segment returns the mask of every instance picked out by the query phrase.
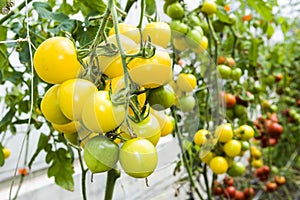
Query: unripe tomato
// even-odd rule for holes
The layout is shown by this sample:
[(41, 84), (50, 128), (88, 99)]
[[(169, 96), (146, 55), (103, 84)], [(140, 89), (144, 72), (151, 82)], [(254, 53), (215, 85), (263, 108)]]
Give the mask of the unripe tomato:
[(217, 156), (213, 158), (212, 158), (209, 164), (210, 167), (212, 171), (216, 174), (222, 174), (226, 172), (228, 168), (228, 164), (225, 158), (221, 156)]
[(65, 124), (70, 122), (70, 118), (69, 120), (63, 113), (59, 106), (58, 95), (58, 90), (60, 87), (61, 86), (57, 84), (48, 89), (43, 98), (41, 102), (41, 111), (46, 120), (52, 123), (59, 124)]
[(217, 6), (215, 2), (210, 0), (205, 0), (201, 8), (201, 11), (206, 14), (209, 15), (216, 13), (217, 9)]
[(195, 133), (194, 138), (194, 140), (193, 138), (195, 144), (199, 146), (203, 145), (207, 140), (207, 135), (209, 135), (209, 134), (208, 130), (202, 129), (200, 130), (199, 130)]
[(168, 116), (168, 114), (165, 118), (164, 122), (162, 123), (159, 120), (160, 124), (162, 124), (164, 125), (161, 125), (161, 137), (167, 136), (168, 135), (174, 131), (175, 127), (175, 120), (172, 116)]
[(169, 54), (165, 50), (161, 49), (156, 49), (155, 54), (155, 55), (150, 58), (147, 59), (138, 57), (131, 60), (128, 65), (129, 71), (129, 73), (133, 81), (139, 85), (145, 88), (155, 88), (166, 84), (171, 81), (172, 77), (172, 69), (171, 60)]
[(9, 158), (11, 154), (11, 153), (10, 149), (4, 147), (3, 149), (2, 147), (2, 151), (5, 159)]
[[(234, 113), (234, 114), (237, 118), (241, 118), (242, 117), (247, 116), (247, 110), (245, 106), (239, 104), (235, 104), (234, 109), (233, 107)], [(236, 100), (236, 97), (235, 98)]]
[(149, 92), (149, 94), (147, 98), (150, 105), (154, 110), (159, 110), (157, 111), (164, 110), (171, 107), (175, 102), (175, 94), (171, 86), (169, 85), (165, 85), (160, 87), (152, 89)]
[(194, 90), (192, 89), (195, 89), (197, 85), (197, 81), (196, 77), (192, 74), (188, 74), (183, 73), (179, 74), (177, 80), (176, 79), (176, 84), (178, 89), (184, 92), (190, 92)]
[(250, 145), (248, 141), (242, 141), (241, 145), (242, 143), (242, 151), (246, 151), (250, 149)]
[(233, 132), (231, 124), (227, 123), (228, 124), (223, 124), (218, 126), (215, 131), (216, 136), (220, 142), (224, 143), (230, 141), (233, 137)]
[(170, 24), (170, 27), (172, 32), (172, 36), (177, 37), (183, 37), (188, 31), (189, 27), (184, 23), (178, 20), (172, 20)]
[(231, 74), (231, 79), (234, 80), (239, 80), (242, 75), (242, 70), (240, 68), (236, 67), (237, 68), (232, 69)]
[(62, 112), (67, 118), (71, 120), (79, 121), (81, 120), (83, 107), (88, 97), (92, 95), (98, 91), (97, 87), (91, 82), (87, 80), (83, 79), (71, 79), (62, 83), (59, 88), (57, 93), (59, 106)]
[(145, 139), (139, 138), (135, 138), (133, 139), (127, 140), (123, 145), (120, 150), (120, 158), (119, 158), (122, 169), (129, 175), (135, 178), (145, 178), (152, 174), (156, 167), (158, 162), (158, 157), (157, 152), (155, 147), (152, 143)]
[(221, 77), (221, 78), (226, 79), (230, 79), (232, 75), (230, 74), (232, 74), (232, 70), (229, 66), (223, 65), (218, 65), (217, 68), (219, 73)]
[(110, 99), (108, 91), (98, 91), (88, 97), (83, 107), (82, 114), (82, 121), (86, 128), (94, 132), (100, 133), (104, 133), (115, 129), (122, 123), (125, 118), (125, 109), (123, 105), (114, 105)]
[(94, 137), (87, 142), (84, 149), (84, 160), (89, 169), (92, 173), (99, 173), (107, 171), (113, 168), (116, 164), (119, 158), (119, 148), (117, 144), (110, 140), (105, 136), (96, 136), (98, 137)]
[(239, 127), (235, 132), (235, 133), (239, 139), (240, 138), (242, 140), (247, 141), (254, 137), (254, 130), (251, 126), (247, 125), (243, 125)]
[[(140, 43), (140, 36), (139, 29), (136, 27), (132, 25), (124, 23), (118, 23), (118, 29), (120, 34), (125, 36), (129, 38), (135, 42), (136, 43)], [(109, 32), (109, 36), (111, 36), (115, 34), (115, 30), (114, 27), (112, 27)], [(123, 42), (122, 39), (121, 42)]]
[(179, 108), (180, 108), (182, 112), (191, 112), (194, 108), (196, 104), (196, 101), (194, 97), (190, 95), (188, 96), (181, 96), (178, 101)]
[[(136, 123), (130, 120), (129, 123), (134, 134), (135, 133), (138, 137), (143, 138), (149, 140), (155, 147), (160, 138), (161, 134), (161, 127), (157, 119), (154, 115), (150, 113), (148, 117), (142, 121), (138, 123)], [(128, 134), (130, 134), (129, 130), (126, 124), (125, 123), (121, 126), (121, 130)]]
[(241, 151), (241, 143), (237, 140), (231, 140), (227, 142), (226, 142), (224, 146), (224, 152), (230, 157), (234, 157), (239, 155)]
[(202, 30), (200, 26), (199, 25), (198, 30), (196, 29), (195, 28), (189, 31), (188, 32), (186, 36), (186, 42), (189, 48), (193, 49), (198, 47), (199, 46), (200, 46), (202, 39), (203, 35), (203, 31), (200, 31), (200, 29)]
[(228, 169), (227, 173), (231, 176), (235, 177), (236, 176), (241, 176), (245, 173), (246, 169), (244, 165), (242, 164), (244, 163), (238, 162), (233, 162), (232, 166)]
[(146, 25), (142, 32), (144, 42), (145, 41), (147, 41), (149, 36), (151, 38), (151, 42), (164, 48), (167, 48), (171, 38), (171, 31), (170, 27), (167, 23), (163, 22), (151, 22)]
[(184, 14), (184, 9), (180, 3), (178, 2), (177, 2), (170, 4), (167, 8), (167, 15), (171, 17), (173, 19), (179, 19), (183, 18)]
[(42, 43), (39, 46), (36, 50), (34, 57), (34, 67), (39, 77), (44, 81), (51, 84), (59, 84), (66, 80), (71, 79), (78, 77), (83, 69), (77, 59), (77, 55), (75, 47), (71, 40), (63, 37), (53, 37), (46, 40)]
[(186, 41), (185, 37), (174, 37), (173, 40), (173, 44), (175, 48), (176, 49), (180, 51), (185, 51), (188, 47), (186, 43)]

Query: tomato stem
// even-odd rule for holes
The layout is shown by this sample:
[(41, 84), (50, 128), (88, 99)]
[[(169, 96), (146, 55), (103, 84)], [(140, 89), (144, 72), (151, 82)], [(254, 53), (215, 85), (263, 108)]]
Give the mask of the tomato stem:
[(78, 153), (79, 161), (82, 173), (81, 182), (82, 190), (82, 194), (83, 200), (87, 200), (86, 191), (86, 177), (87, 169), (84, 169), (83, 161), (82, 159), (81, 150), (78, 148), (76, 148)]
[(105, 191), (105, 195), (104, 200), (112, 200), (113, 198), (113, 194), (116, 181), (120, 176), (121, 174), (120, 175), (120, 170), (114, 168), (110, 170), (107, 173), (106, 187)]

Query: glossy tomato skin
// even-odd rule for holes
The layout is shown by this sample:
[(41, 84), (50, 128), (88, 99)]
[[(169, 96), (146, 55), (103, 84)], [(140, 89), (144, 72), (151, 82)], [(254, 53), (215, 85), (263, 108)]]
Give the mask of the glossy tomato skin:
[(234, 186), (231, 186), (227, 187), (224, 191), (224, 197), (226, 198), (230, 198), (228, 199), (233, 198), (234, 198), (236, 191), (235, 187)]
[(177, 2), (170, 4), (167, 8), (167, 12), (168, 16), (169, 16), (173, 19), (179, 19), (183, 18), (184, 14), (184, 9), (180, 3), (178, 2)]
[[(124, 23), (118, 23), (118, 27), (119, 31), (120, 34), (125, 36), (129, 38), (135, 42), (136, 43), (140, 43), (140, 36), (139, 29), (136, 27), (132, 25)], [(109, 36), (113, 36), (115, 34), (115, 30), (114, 27), (112, 27), (109, 32)]]
[(228, 169), (227, 173), (232, 176), (234, 177), (238, 176), (242, 176), (245, 173), (246, 169), (244, 165), (242, 164), (244, 163), (238, 162), (233, 162), (232, 166)]
[(224, 152), (230, 157), (234, 157), (239, 155), (241, 151), (241, 143), (237, 140), (233, 140), (235, 139), (231, 140), (225, 143), (224, 148)]
[(135, 178), (145, 178), (152, 174), (155, 169), (157, 165), (158, 159), (157, 151), (152, 143), (145, 139), (139, 138), (135, 138), (126, 141), (121, 148), (120, 153), (120, 163), (123, 170), (129, 175)]
[(194, 28), (189, 31), (188, 32), (186, 36), (186, 42), (189, 48), (193, 49), (198, 47), (201, 43), (203, 35), (203, 32), (200, 26), (199, 25), (198, 30)]
[(115, 166), (119, 158), (119, 149), (118, 145), (104, 136), (96, 136), (98, 137), (94, 137), (87, 142), (84, 149), (84, 160), (89, 169), (92, 173), (99, 173), (104, 172), (109, 170)]
[(77, 59), (77, 55), (75, 47), (71, 40), (63, 37), (53, 37), (46, 40), (40, 44), (36, 51), (34, 55), (34, 67), (39, 77), (44, 81), (51, 84), (59, 84), (66, 80), (75, 78), (79, 76), (83, 69)]
[(170, 24), (170, 27), (172, 31), (172, 36), (177, 37), (183, 37), (188, 31), (189, 27), (184, 23), (179, 20), (172, 20)]
[(184, 92), (190, 92), (194, 90), (192, 89), (195, 89), (197, 85), (197, 81), (196, 77), (192, 74), (180, 73), (178, 76), (177, 81), (176, 79), (176, 84), (178, 89)]
[(232, 75), (232, 70), (229, 66), (223, 65), (218, 65), (217, 68), (221, 78), (226, 79), (230, 79)]
[[(134, 122), (130, 120), (129, 122), (133, 131), (138, 137), (143, 138), (149, 140), (155, 147), (158, 142), (160, 138), (161, 134), (161, 128), (159, 123), (157, 119), (154, 115), (150, 113), (148, 117), (142, 121), (137, 123)], [(128, 128), (125, 123), (121, 126), (121, 130), (128, 134), (130, 134)]]
[(234, 199), (235, 200), (245, 200), (245, 196), (243, 191), (236, 190), (238, 191), (235, 192)]
[(59, 106), (58, 97), (58, 91), (61, 85), (57, 84), (48, 89), (43, 98), (41, 102), (41, 111), (46, 119), (48, 121), (52, 123), (58, 124), (62, 124), (69, 123), (70, 121), (63, 113)]
[(194, 108), (196, 104), (196, 101), (194, 97), (189, 95), (190, 96), (184, 96), (180, 97), (178, 101), (179, 107), (180, 108), (182, 112), (191, 112)]
[(243, 125), (239, 127), (235, 132), (238, 138), (239, 138), (244, 141), (247, 141), (254, 137), (255, 131), (254, 133), (254, 129), (251, 126), (247, 125)]
[(94, 132), (103, 133), (111, 131), (115, 129), (122, 123), (125, 118), (125, 107), (122, 105), (114, 105), (110, 99), (108, 91), (99, 91), (89, 96), (84, 105), (82, 112), (82, 121), (86, 128)]
[(215, 2), (210, 0), (205, 0), (201, 8), (201, 11), (208, 15), (210, 15), (216, 13), (217, 9), (217, 6)]
[(212, 171), (216, 174), (222, 174), (226, 172), (228, 168), (228, 164), (225, 158), (221, 156), (217, 156), (213, 158), (212, 158), (210, 162), (209, 161), (209, 165)]
[(10, 149), (4, 147), (3, 149), (2, 147), (2, 151), (5, 159), (9, 158), (11, 154), (11, 153)]
[(233, 178), (229, 176), (225, 176), (223, 180), (223, 183), (227, 186), (233, 186), (234, 184), (234, 179)]
[(87, 80), (83, 79), (69, 79), (71, 80), (64, 81), (60, 86), (57, 94), (58, 96), (58, 100), (59, 106), (63, 113), (68, 119), (77, 121), (81, 120), (82, 114), (82, 110), (86, 100), (87, 100), (90, 95), (92, 95), (98, 91), (97, 87), (91, 82)]
[(149, 103), (152, 108), (159, 111), (164, 110), (171, 107), (175, 102), (175, 94), (172, 87), (169, 85), (165, 85), (157, 88), (155, 88), (149, 91), (149, 94), (147, 98)]
[(145, 88), (154, 88), (159, 87), (166, 84), (171, 81), (172, 77), (172, 70), (171, 59), (169, 55), (165, 50), (159, 48), (155, 50), (155, 55), (150, 58), (146, 59), (147, 58), (140, 58), (138, 57), (131, 60), (128, 65), (129, 71), (129, 73), (133, 81), (137, 83), (139, 85)]
[(286, 182), (286, 178), (283, 176), (274, 176), (274, 179), (277, 185), (280, 186), (284, 185)]
[(152, 38), (151, 39), (151, 43), (155, 44), (162, 47), (163, 48), (167, 48), (171, 38), (171, 31), (170, 27), (167, 23), (163, 22), (151, 22), (146, 25), (142, 32), (143, 39), (144, 41), (148, 41), (148, 37)]
[(225, 143), (229, 141), (233, 138), (233, 132), (231, 124), (227, 123), (228, 124), (223, 124), (218, 126), (215, 131), (216, 136), (220, 142)]

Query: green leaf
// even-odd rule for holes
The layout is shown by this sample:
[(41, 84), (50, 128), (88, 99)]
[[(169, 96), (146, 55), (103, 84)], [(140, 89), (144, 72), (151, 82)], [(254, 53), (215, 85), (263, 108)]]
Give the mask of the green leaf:
[(257, 61), (259, 52), (259, 47), (262, 41), (260, 39), (256, 38), (252, 38), (251, 42), (251, 46), (249, 50), (249, 55), (248, 55), (250, 62), (250, 63), (252, 66), (256, 66), (257, 65)]
[(50, 167), (48, 170), (48, 177), (54, 177), (55, 181), (56, 184), (67, 190), (72, 191), (74, 190), (74, 181), (72, 176), (74, 173), (74, 171), (70, 154), (67, 150), (61, 148), (54, 152), (53, 151), (52, 162)]
[(231, 21), (227, 13), (224, 8), (225, 7), (219, 6), (218, 7), (216, 14), (220, 21), (227, 24), (231, 24)]
[[(4, 44), (0, 44), (0, 68), (5, 68), (3, 67), (8, 65), (7, 54), (7, 46)], [(0, 26), (0, 41), (6, 41), (7, 35), (7, 31), (8, 29), (6, 27)]]
[(146, 0), (146, 13), (151, 16), (152, 15), (155, 13), (156, 9), (156, 1), (154, 0)]
[(99, 13), (99, 14), (103, 14), (104, 13), (106, 9), (106, 5), (103, 0), (91, 1), (93, 0), (74, 0), (74, 4), (80, 4), (89, 9), (91, 11), (89, 12), (95, 11)]
[(5, 159), (4, 154), (2, 148), (3, 150), (3, 147), (0, 141), (0, 166), (3, 166), (5, 162)]
[(267, 34), (268, 39), (270, 39), (273, 35), (275, 31), (274, 27), (270, 24), (269, 24), (266, 32)]
[(30, 169), (32, 165), (36, 158), (43, 149), (45, 149), (48, 144), (49, 138), (48, 136), (42, 133), (41, 133), (38, 143), (37, 148), (35, 152), (30, 160), (28, 164), (29, 169)]
[(249, 6), (254, 8), (262, 17), (263, 18), (268, 21), (272, 20), (273, 19), (272, 8), (271, 6), (264, 1), (262, 0), (247, 0), (247, 2)]
[(11, 108), (10, 108), (2, 119), (1, 118), (0, 125), (0, 130), (3, 131), (5, 130), (7, 126), (11, 123), (13, 116), (14, 118), (15, 110)]

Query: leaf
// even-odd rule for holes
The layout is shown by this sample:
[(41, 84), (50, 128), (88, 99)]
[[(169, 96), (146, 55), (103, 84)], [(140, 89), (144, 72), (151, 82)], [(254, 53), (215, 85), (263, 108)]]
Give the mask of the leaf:
[(15, 110), (11, 108), (10, 108), (2, 119), (1, 118), (0, 125), (0, 130), (2, 131), (6, 129), (7, 125), (9, 125), (11, 123), (13, 116), (14, 118)]
[[(7, 55), (7, 46), (4, 44), (0, 44), (0, 68), (4, 68), (4, 66), (8, 64)], [(6, 41), (7, 35), (7, 28), (2, 26), (0, 26), (0, 41)]]
[(54, 28), (48, 30), (51, 32), (55, 34), (56, 34), (62, 31), (63, 30), (67, 32), (72, 32), (75, 26), (75, 21), (71, 20), (67, 20), (61, 23), (59, 23), (59, 25)]
[(101, 14), (103, 14), (104, 13), (106, 9), (106, 5), (103, 0), (91, 1), (93, 0), (74, 0), (74, 4), (80, 4), (82, 5), (90, 10), (90, 12), (95, 11), (96, 11)]
[(147, 14), (151, 16), (152, 15), (155, 13), (156, 9), (156, 1), (154, 0), (146, 0), (146, 9), (145, 9)]
[(273, 35), (275, 31), (274, 27), (270, 24), (269, 24), (266, 32), (267, 34), (268, 39), (270, 39)]
[(62, 148), (61, 148), (54, 152), (53, 151), (52, 161), (51, 165), (48, 170), (48, 177), (54, 177), (55, 181), (56, 184), (67, 190), (72, 191), (74, 190), (74, 181), (72, 176), (74, 173), (73, 165), (72, 164), (72, 160), (68, 151)]
[(32, 165), (36, 158), (43, 149), (45, 149), (48, 144), (49, 138), (48, 136), (42, 133), (41, 133), (38, 143), (37, 148), (35, 152), (31, 158), (28, 164), (29, 169), (30, 169)]
[(224, 8), (225, 7), (219, 6), (218, 7), (216, 14), (220, 21), (227, 24), (231, 24), (232, 22), (229, 17), (227, 13)]
[(272, 8), (272, 7), (268, 5), (270, 4), (266, 5), (268, 4), (264, 1), (262, 0), (247, 0), (247, 2), (249, 6), (254, 8), (262, 17), (263, 18), (268, 21), (272, 20), (273, 19)]
[(261, 40), (257, 38), (252, 38), (251, 42), (251, 46), (249, 50), (249, 54), (248, 57), (250, 61), (250, 63), (252, 66), (256, 66), (257, 64), (258, 55), (259, 51), (258, 48), (259, 50), (259, 45), (261, 44)]
[(0, 166), (3, 166), (5, 162), (5, 159), (4, 154), (2, 148), (3, 150), (3, 147), (0, 141)]

